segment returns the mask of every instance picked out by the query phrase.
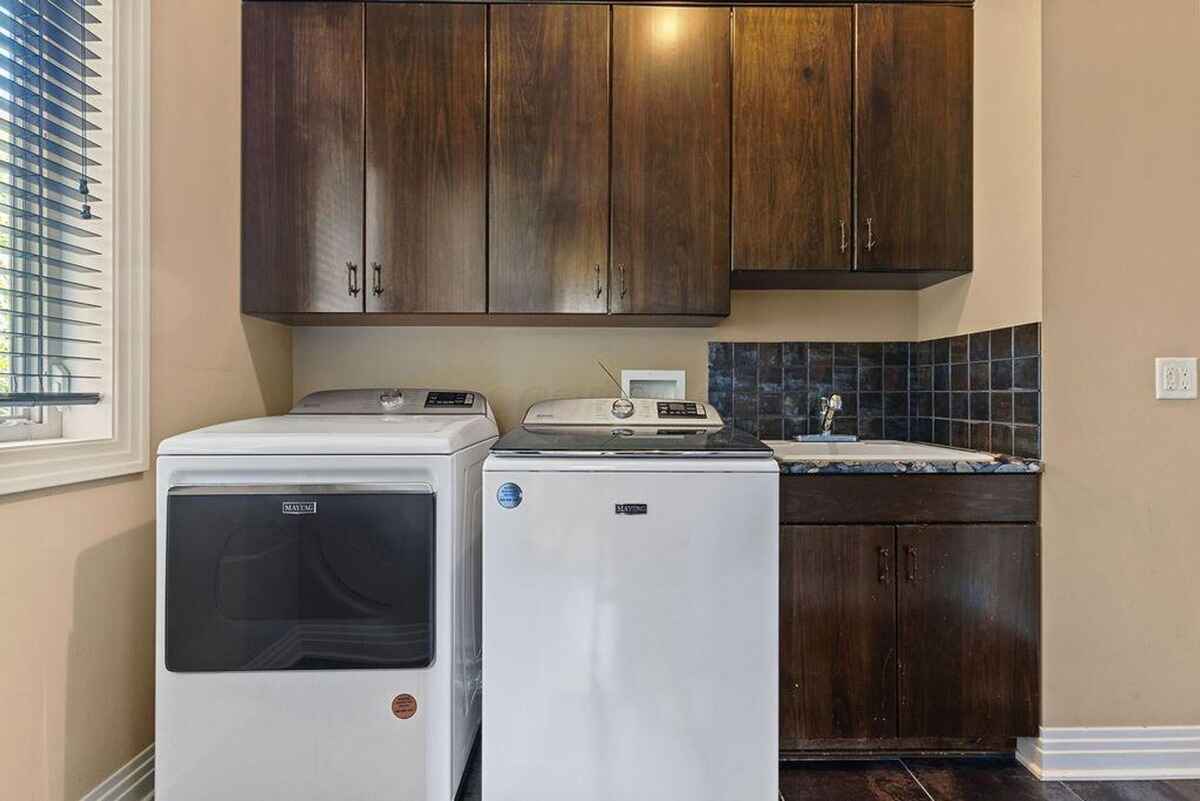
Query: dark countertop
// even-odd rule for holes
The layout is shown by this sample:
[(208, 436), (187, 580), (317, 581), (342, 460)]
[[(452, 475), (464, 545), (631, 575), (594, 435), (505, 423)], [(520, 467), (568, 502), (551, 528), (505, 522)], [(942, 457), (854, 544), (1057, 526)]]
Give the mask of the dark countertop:
[(820, 475), (843, 474), (849, 475), (900, 474), (1038, 474), (1043, 472), (1043, 463), (1039, 460), (1023, 459), (994, 453), (995, 462), (933, 462), (888, 460), (847, 462), (831, 461), (827, 462), (809, 461), (780, 462), (781, 473), (785, 475)]

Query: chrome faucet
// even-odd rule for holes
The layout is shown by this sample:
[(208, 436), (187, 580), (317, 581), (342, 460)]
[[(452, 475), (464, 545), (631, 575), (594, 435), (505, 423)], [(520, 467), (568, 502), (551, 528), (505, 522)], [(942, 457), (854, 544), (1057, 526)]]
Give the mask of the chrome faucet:
[(859, 438), (855, 435), (845, 435), (832, 433), (835, 415), (843, 409), (843, 401), (840, 395), (833, 394), (828, 397), (819, 398), (820, 424), (821, 432), (817, 434), (796, 436), (796, 440), (802, 442), (855, 442)]
[(832, 429), (836, 413), (842, 410), (843, 406), (843, 400), (839, 394), (834, 394), (829, 397), (822, 397), (819, 399), (821, 419), (821, 436), (826, 437), (832, 435)]

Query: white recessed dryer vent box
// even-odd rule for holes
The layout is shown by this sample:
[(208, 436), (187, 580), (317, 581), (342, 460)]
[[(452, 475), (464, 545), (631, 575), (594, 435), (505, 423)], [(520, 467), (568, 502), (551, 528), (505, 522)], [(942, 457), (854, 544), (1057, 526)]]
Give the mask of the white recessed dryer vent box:
[(682, 400), (686, 398), (686, 372), (682, 370), (621, 370), (622, 387), (628, 397), (668, 400)]

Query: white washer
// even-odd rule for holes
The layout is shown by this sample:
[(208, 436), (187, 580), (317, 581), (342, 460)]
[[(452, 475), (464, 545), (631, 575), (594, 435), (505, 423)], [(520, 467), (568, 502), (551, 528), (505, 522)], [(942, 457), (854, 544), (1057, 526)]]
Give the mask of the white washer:
[(498, 432), (484, 396), (471, 391), (375, 390), (320, 392), (305, 398), (289, 415), (218, 425), (168, 439), (160, 445), (157, 470), (156, 797), (164, 801), (261, 801), (272, 797), (301, 801), (448, 801), (453, 800), (479, 727), (481, 639), (480, 601), (481, 465)]
[(606, 399), (538, 402), (527, 412), (523, 426), (500, 438), (484, 466), (484, 631), (483, 798), (487, 801), (776, 801), (778, 794), (778, 470), (770, 450), (758, 440), (725, 427), (715, 409), (700, 402)]

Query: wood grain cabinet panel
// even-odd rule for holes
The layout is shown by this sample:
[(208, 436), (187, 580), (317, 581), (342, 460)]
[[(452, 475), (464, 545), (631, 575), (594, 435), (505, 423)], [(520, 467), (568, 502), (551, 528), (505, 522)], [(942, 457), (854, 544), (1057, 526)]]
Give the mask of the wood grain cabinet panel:
[(937, 737), (1036, 736), (1039, 722), (1039, 657), (1040, 605), (1039, 528), (1031, 525), (903, 526), (898, 529), (899, 729), (900, 737)]
[(489, 311), (503, 313), (605, 313), (608, 308), (609, 129), (609, 8), (601, 5), (496, 5), (491, 8), (490, 63)]
[(896, 735), (895, 529), (890, 526), (786, 526), (781, 529), (780, 574), (780, 745), (784, 750), (805, 747), (802, 741), (831, 738), (882, 738)]
[(731, 96), (730, 7), (614, 6), (612, 12), (612, 285), (610, 309), (615, 312), (637, 314), (728, 314), (730, 299), (730, 220)]
[(366, 202), (365, 231), (367, 272), (364, 289), (367, 312), (482, 312), (486, 310), (486, 7), (481, 5), (367, 3), (366, 8)]
[(253, 314), (304, 312), (362, 312), (363, 295), (352, 293), (354, 279), (362, 280), (363, 158), (362, 116), (363, 6), (354, 4), (249, 2), (243, 4), (242, 241), (242, 311)]
[(734, 11), (733, 118), (733, 264), (734, 270), (849, 269), (853, 264), (852, 171), (851, 163), (853, 10), (849, 8), (790, 8), (739, 8)]
[(972, 263), (972, 194), (973, 10), (968, 7), (863, 4), (857, 6), (856, 107), (858, 221), (857, 262), (860, 269), (920, 270), (970, 270)]

